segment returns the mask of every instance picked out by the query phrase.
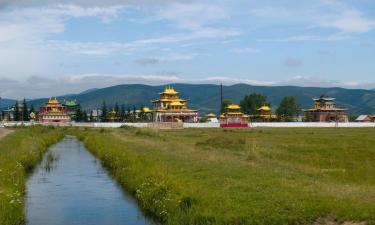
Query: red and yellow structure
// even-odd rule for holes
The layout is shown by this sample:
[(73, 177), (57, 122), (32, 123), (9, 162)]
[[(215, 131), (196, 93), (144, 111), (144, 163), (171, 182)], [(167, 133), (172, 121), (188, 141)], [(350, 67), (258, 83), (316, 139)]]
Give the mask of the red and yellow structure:
[(181, 99), (178, 92), (173, 89), (171, 86), (165, 88), (164, 92), (159, 93), (160, 97), (159, 99), (153, 101), (154, 105), (153, 111), (154, 115), (153, 117), (155, 122), (197, 122), (198, 118), (198, 111), (193, 109), (189, 109), (187, 106), (187, 100)]
[(220, 127), (248, 127), (249, 117), (249, 116), (241, 112), (241, 107), (235, 104), (230, 104), (225, 108), (225, 112), (220, 116)]
[(70, 116), (68, 115), (68, 111), (67, 107), (62, 105), (56, 98), (50, 98), (47, 103), (43, 105), (40, 109), (38, 116), (38, 121), (42, 123), (49, 122), (70, 122), (71, 120)]

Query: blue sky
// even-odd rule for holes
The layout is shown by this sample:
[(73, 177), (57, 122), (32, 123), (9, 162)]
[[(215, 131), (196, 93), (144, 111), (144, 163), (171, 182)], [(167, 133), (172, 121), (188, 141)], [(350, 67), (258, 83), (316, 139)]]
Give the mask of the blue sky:
[(8, 1), (0, 0), (0, 96), (14, 98), (30, 98), (79, 92), (88, 89), (127, 83), (161, 84), (175, 82), (204, 83), (245, 83), (257, 85), (287, 85), (358, 88), (375, 88), (374, 70), (375, 66), (375, 1), (369, 0), (284, 0), (257, 1), (253, 0), (200, 0), (110, 0), (106, 1), (62, 0), (53, 1), (41, 0), (30, 0)]

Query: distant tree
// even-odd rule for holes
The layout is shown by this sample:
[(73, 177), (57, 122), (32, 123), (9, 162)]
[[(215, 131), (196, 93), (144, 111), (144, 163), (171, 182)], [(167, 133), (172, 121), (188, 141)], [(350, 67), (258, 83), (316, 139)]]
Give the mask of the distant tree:
[(101, 118), (101, 122), (107, 122), (108, 112), (107, 106), (105, 101), (103, 101), (102, 106), (102, 110), (101, 108), (102, 112), (100, 120)]
[(15, 104), (14, 108), (15, 106), (14, 115), (14, 120), (16, 121), (20, 121), (21, 119), (21, 115), (19, 107), (19, 104), (17, 100)]
[(78, 107), (76, 113), (74, 120), (77, 122), (82, 122), (83, 118), (82, 119), (83, 113), (82, 115), (81, 107)]
[(31, 105), (29, 112), (29, 114), (33, 112), (35, 113), (35, 109), (34, 105)]
[(146, 120), (146, 115), (143, 110), (144, 106), (142, 105), (139, 110), (140, 110), (140, 112), (139, 117), (142, 122)]
[(227, 106), (231, 104), (234, 104), (229, 100), (223, 100), (222, 104), (222, 108), (220, 109), (220, 113), (224, 113)]
[(276, 111), (276, 113), (279, 117), (282, 120), (288, 122), (294, 121), (295, 119), (298, 115), (300, 110), (296, 99), (294, 96), (287, 96), (285, 97), (284, 97)]
[(124, 121), (125, 121), (129, 122), (131, 118), (131, 111), (130, 107), (127, 107), (127, 109), (124, 114)]
[(23, 105), (22, 116), (22, 120), (24, 121), (28, 121), (30, 120), (29, 115), (28, 107), (25, 99), (23, 99)]
[(87, 111), (85, 110), (83, 110), (81, 117), (81, 121), (84, 122), (88, 122), (88, 120)]
[(126, 111), (124, 105), (122, 105), (120, 109), (120, 119), (119, 117), (120, 121), (124, 121), (126, 117)]
[(116, 101), (114, 108), (115, 114), (116, 112), (115, 116), (118, 121), (120, 117), (120, 108), (117, 102)]
[(89, 120), (90, 122), (94, 122), (94, 117), (92, 109), (90, 113)]
[(132, 120), (134, 123), (136, 120), (136, 115), (137, 117), (136, 112), (136, 108), (137, 107), (133, 106)]
[(243, 112), (250, 115), (255, 115), (258, 113), (258, 109), (263, 106), (266, 105), (270, 106), (271, 105), (268, 101), (267, 103), (267, 97), (260, 94), (254, 93), (253, 93), (249, 95), (245, 95), (245, 97), (240, 101), (240, 105), (242, 109)]

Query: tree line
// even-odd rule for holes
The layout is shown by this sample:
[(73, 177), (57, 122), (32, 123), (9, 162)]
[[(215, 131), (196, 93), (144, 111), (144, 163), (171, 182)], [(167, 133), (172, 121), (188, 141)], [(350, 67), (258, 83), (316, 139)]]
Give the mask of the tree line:
[[(297, 101), (296, 97), (292, 96), (285, 96), (280, 103), (275, 112), (279, 119), (279, 120), (288, 122), (289, 121), (294, 121), (297, 116), (298, 116), (301, 109)], [(240, 105), (243, 113), (250, 115), (255, 115), (259, 114), (258, 109), (263, 106), (271, 106), (271, 102), (267, 101), (267, 96), (255, 93), (250, 93), (252, 94), (247, 95), (240, 101)], [(222, 105), (221, 112), (222, 113), (224, 112), (226, 107), (230, 104), (232, 104), (232, 102), (228, 100), (224, 100)]]
[(120, 105), (116, 102), (112, 108), (108, 108), (106, 101), (102, 102), (101, 110), (101, 114), (99, 118), (101, 122), (107, 122), (111, 121), (118, 122), (145, 122), (152, 121), (152, 115), (148, 114), (144, 112), (144, 108), (143, 104), (140, 108), (136, 108), (136, 106), (124, 108), (126, 107), (124, 105), (118, 106)]
[[(35, 113), (34, 105), (31, 105), (30, 110), (26, 101), (26, 99), (23, 99), (22, 106), (21, 108), (20, 105), (18, 101), (17, 100), (14, 106), (14, 110), (13, 119), (16, 121), (30, 121), (30, 115), (31, 113)], [(9, 119), (11, 118), (6, 118)]]

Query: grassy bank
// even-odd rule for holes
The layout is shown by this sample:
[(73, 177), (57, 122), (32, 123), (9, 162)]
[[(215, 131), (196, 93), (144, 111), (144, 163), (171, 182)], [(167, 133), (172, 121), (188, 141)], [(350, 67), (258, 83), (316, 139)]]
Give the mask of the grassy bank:
[(205, 129), (191, 129), (167, 131), (156, 131), (127, 128), (112, 130), (94, 130), (78, 133), (89, 149), (94, 153), (113, 174), (120, 183), (136, 196), (142, 208), (157, 220), (167, 224), (235, 224), (340, 224), (350, 221), (360, 223), (375, 224), (375, 130), (370, 128), (350, 129), (259, 129), (241, 130)]
[(63, 134), (61, 130), (47, 127), (34, 127), (30, 128), (18, 128), (12, 133), (0, 140), (0, 225), (20, 225), (24, 223), (24, 209), (25, 183), (27, 176), (41, 159), (43, 154), (47, 148), (47, 146), (56, 142), (62, 138)]

